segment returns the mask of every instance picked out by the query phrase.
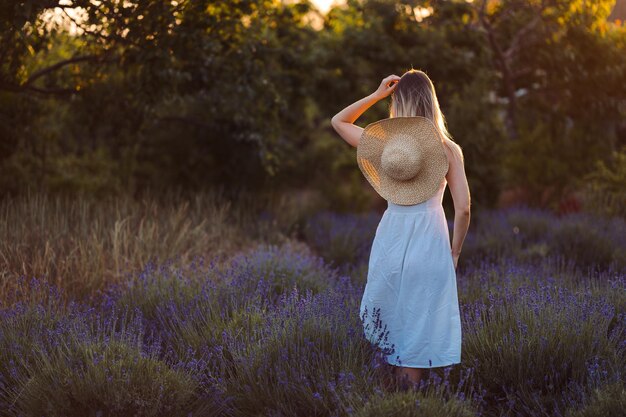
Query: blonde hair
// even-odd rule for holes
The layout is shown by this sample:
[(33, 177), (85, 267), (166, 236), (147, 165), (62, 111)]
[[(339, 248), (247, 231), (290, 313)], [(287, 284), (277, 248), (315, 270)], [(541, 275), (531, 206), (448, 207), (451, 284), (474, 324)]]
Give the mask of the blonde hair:
[(452, 152), (455, 157), (460, 158), (463, 162), (463, 154), (460, 146), (454, 142), (450, 134), (447, 129), (445, 117), (441, 111), (434, 86), (427, 74), (420, 70), (412, 69), (404, 73), (398, 83), (391, 96), (390, 109), (390, 117), (400, 117), (421, 116), (431, 120), (444, 140), (443, 141)]

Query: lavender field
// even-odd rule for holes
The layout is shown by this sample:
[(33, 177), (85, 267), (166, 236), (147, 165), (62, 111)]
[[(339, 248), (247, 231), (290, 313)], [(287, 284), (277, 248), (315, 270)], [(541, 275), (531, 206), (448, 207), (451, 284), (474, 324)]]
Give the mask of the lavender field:
[[(0, 26), (0, 417), (626, 417), (626, 28), (626, 0), (31, 0), (2, 2)], [(451, 235), (457, 218), (454, 254), (461, 321), (461, 364), (424, 370), (420, 386), (403, 387), (386, 362), (390, 339), (380, 310), (359, 316), (374, 238), (390, 196), (383, 189), (427, 194), (436, 162), (433, 129), (442, 137), (448, 166), (441, 200)], [(375, 159), (363, 158), (372, 124), (394, 126), (396, 117), (429, 119), (433, 126), (400, 131), (382, 129)], [(382, 244), (371, 265), (382, 265), (393, 245)], [(428, 266), (406, 255), (399, 275), (410, 265)], [(376, 330), (382, 343), (370, 343)]]
[(366, 277), (369, 252), (380, 213), (356, 214), (282, 209), (252, 210), (205, 199), (186, 205), (98, 204), (40, 200), (15, 201), (0, 210), (0, 261), (3, 277), (0, 310), (0, 416), (569, 416), (620, 416), (626, 409), (626, 224), (623, 218), (604, 218), (581, 212), (562, 216), (524, 208), (478, 212), (474, 217), (459, 263), (458, 284), (463, 329), (462, 364), (431, 370), (421, 391), (403, 391), (385, 386), (389, 371), (376, 348), (364, 340), (358, 308)]

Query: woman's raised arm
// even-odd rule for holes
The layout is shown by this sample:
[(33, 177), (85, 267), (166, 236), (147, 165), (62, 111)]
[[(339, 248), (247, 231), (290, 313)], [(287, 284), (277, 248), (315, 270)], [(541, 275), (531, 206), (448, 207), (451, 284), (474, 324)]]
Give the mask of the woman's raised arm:
[(392, 93), (400, 78), (396, 75), (390, 75), (383, 80), (377, 90), (373, 93), (348, 106), (331, 118), (331, 123), (336, 132), (349, 144), (356, 148), (358, 145), (360, 137), (363, 131), (363, 128), (354, 124), (358, 117), (366, 111), (370, 107), (378, 101), (386, 97)]

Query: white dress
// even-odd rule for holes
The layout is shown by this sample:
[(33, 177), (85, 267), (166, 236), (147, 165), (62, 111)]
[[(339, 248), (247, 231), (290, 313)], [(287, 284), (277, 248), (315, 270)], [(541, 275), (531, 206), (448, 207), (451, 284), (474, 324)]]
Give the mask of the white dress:
[(456, 276), (451, 250), (449, 231), (442, 204), (444, 191), (448, 181), (444, 179), (436, 194), (427, 201), (414, 205), (399, 205), (389, 202), (377, 228), (370, 254), (367, 281), (361, 303), (360, 312), (366, 338), (383, 350), (388, 364), (416, 368), (435, 368), (460, 363), (462, 335)]

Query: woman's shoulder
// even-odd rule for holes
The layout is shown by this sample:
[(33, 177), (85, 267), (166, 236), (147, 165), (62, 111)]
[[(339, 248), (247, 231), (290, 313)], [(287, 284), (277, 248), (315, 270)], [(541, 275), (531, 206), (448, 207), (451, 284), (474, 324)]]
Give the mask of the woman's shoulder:
[(446, 152), (449, 160), (451, 161), (455, 160), (464, 163), (464, 157), (462, 149), (460, 145), (453, 141), (448, 138), (445, 138), (444, 141)]

